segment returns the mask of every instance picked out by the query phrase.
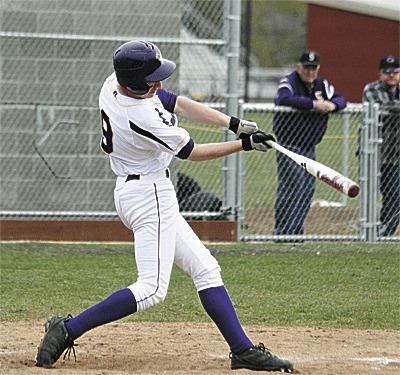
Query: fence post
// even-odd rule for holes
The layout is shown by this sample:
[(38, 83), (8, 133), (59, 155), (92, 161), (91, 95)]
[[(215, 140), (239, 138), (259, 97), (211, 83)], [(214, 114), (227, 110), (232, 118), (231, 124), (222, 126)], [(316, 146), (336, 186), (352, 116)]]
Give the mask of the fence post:
[[(241, 237), (242, 226), (245, 218), (245, 214), (243, 210), (244, 201), (243, 177), (245, 174), (244, 157), (243, 152), (237, 154), (237, 158), (236, 169), (237, 170), (236, 177), (237, 181), (236, 188), (236, 202), (235, 206), (236, 218), (236, 240), (239, 241)], [(244, 116), (244, 109), (243, 107), (244, 101), (240, 99), (238, 109), (238, 113), (241, 118)]]
[(382, 141), (379, 135), (379, 105), (375, 104), (369, 103), (368, 107), (365, 132), (363, 140), (365, 147), (365, 159), (366, 163), (363, 167), (365, 180), (365, 193), (363, 194), (363, 198), (365, 206), (366, 219), (365, 228), (365, 237), (366, 241), (372, 243), (377, 242), (378, 234), (378, 227), (379, 223), (377, 213), (379, 188), (378, 184), (379, 166), (379, 145)]
[(371, 229), (370, 242), (376, 242), (378, 237), (378, 228), (380, 223), (378, 217), (378, 203), (379, 187), (380, 163), (379, 157), (380, 147), (382, 140), (380, 136), (381, 129), (380, 128), (380, 121), (379, 104), (376, 103), (372, 105), (372, 120), (370, 123), (370, 136), (372, 149), (369, 179), (368, 178), (370, 187), (369, 192), (369, 197), (368, 201), (370, 205), (370, 219)]
[(368, 184), (367, 180), (368, 170), (369, 155), (370, 151), (368, 142), (369, 136), (369, 124), (372, 120), (371, 119), (371, 107), (368, 102), (364, 102), (363, 105), (363, 120), (360, 127), (359, 140), (359, 171), (360, 193), (360, 236), (362, 240), (367, 240), (367, 236), (369, 223), (368, 204)]
[[(343, 117), (342, 132), (343, 130), (342, 147), (343, 150), (342, 155), (342, 173), (344, 176), (348, 176), (350, 174), (348, 173), (349, 167), (348, 169), (349, 163), (349, 129), (350, 115), (349, 113), (345, 113)], [(341, 205), (346, 207), (347, 203), (347, 195), (343, 194), (341, 194)]]
[[(229, 115), (237, 115), (238, 111), (238, 93), (239, 71), (240, 34), (240, 17), (241, 13), (240, 4), (240, 0), (227, 0), (227, 4), (226, 8), (227, 12), (226, 16), (228, 24), (227, 53), (227, 63), (228, 67), (227, 84), (226, 110)], [(224, 188), (224, 195), (223, 204), (225, 209), (229, 209), (229, 220), (236, 220), (235, 204), (236, 202), (236, 171), (238, 154), (233, 154), (224, 158), (223, 164)], [(224, 134), (224, 141), (235, 140), (235, 135), (231, 132), (225, 129)]]

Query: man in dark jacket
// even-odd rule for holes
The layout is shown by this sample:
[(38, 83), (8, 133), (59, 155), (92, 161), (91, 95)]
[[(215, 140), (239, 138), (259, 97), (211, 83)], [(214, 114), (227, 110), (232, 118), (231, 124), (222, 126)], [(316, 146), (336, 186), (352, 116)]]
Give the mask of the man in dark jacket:
[[(326, 131), (330, 112), (337, 112), (346, 107), (347, 102), (328, 81), (318, 76), (320, 65), (320, 57), (316, 51), (305, 51), (300, 57), (295, 71), (280, 80), (275, 105), (291, 107), (299, 111), (293, 112), (279, 111), (274, 117), (274, 131), (280, 144), (294, 152), (315, 160), (315, 147), (322, 139)], [(275, 226), (274, 235), (300, 235), (304, 233), (304, 223), (310, 208), (315, 189), (315, 178), (308, 173), (286, 156), (280, 153), (276, 153), (278, 172), (278, 183), (277, 196), (275, 204)]]
[(400, 74), (399, 61), (396, 56), (391, 55), (381, 58), (379, 66), (379, 80), (367, 84), (364, 88), (362, 98), (363, 102), (377, 103), (382, 111), (381, 117), (382, 125), (382, 137), (383, 141), (381, 149), (381, 162), (380, 169), (381, 173), (380, 182), (380, 189), (382, 196), (382, 206), (380, 214), (380, 219), (381, 225), (379, 229), (379, 236), (392, 236), (396, 230), (400, 220), (400, 113), (399, 88)]

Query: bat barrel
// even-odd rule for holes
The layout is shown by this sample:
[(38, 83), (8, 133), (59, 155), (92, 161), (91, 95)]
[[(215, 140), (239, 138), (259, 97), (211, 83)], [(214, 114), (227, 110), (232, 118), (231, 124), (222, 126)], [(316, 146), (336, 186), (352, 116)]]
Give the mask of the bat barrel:
[(267, 143), (276, 150), (286, 155), (304, 169), (304, 170), (331, 186), (345, 194), (351, 198), (358, 196), (360, 188), (358, 184), (350, 179), (342, 175), (338, 172), (321, 163), (291, 151), (273, 141), (268, 141)]
[(316, 176), (317, 178), (345, 194), (351, 198), (356, 197), (359, 193), (360, 188), (358, 184), (350, 179), (336, 172), (336, 175), (332, 177), (328, 174), (324, 174), (323, 172), (318, 171)]

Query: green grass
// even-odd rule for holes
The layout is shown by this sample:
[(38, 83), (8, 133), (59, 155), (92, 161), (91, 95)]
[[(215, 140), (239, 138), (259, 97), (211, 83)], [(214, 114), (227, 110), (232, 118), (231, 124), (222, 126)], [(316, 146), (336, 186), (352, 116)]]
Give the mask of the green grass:
[[(208, 246), (220, 263), (224, 280), (243, 324), (258, 324), (272, 326), (344, 327), (349, 328), (400, 329), (400, 254), (397, 244), (331, 243), (280, 244), (254, 243), (212, 244)], [(112, 292), (135, 282), (136, 272), (132, 244), (119, 244), (1, 243), (1, 304), (0, 313), (2, 318), (44, 318), (50, 313), (75, 314), (108, 296)], [(146, 321), (184, 321), (205, 322), (209, 321), (201, 306), (190, 278), (179, 269), (174, 268), (168, 296), (164, 303), (127, 319)]]

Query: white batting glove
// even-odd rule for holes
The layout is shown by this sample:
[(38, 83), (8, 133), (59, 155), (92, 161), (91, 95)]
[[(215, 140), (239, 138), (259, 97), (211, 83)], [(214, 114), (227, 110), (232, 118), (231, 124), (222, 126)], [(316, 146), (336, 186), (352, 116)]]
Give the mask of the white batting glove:
[(239, 119), (235, 117), (231, 117), (229, 127), (229, 129), (235, 133), (239, 139), (242, 139), (247, 138), (252, 134), (258, 131), (258, 127), (256, 123), (252, 121)]
[(264, 133), (264, 132), (259, 130), (254, 133), (248, 137), (244, 139), (242, 139), (242, 144), (243, 150), (247, 151), (254, 150), (265, 152), (272, 148), (267, 143), (267, 141), (276, 141), (273, 135)]

